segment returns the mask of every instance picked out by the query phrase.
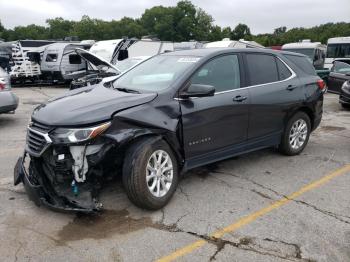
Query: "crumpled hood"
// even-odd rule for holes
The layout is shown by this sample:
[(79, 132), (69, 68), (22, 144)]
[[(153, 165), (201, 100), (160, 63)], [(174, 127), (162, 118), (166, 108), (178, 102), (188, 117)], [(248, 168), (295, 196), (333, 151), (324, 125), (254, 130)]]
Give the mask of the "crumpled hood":
[(57, 98), (49, 100), (48, 103), (42, 105), (35, 109), (32, 116), (33, 120), (47, 125), (56, 126), (80, 126), (110, 120), (113, 114), (119, 111), (146, 103), (151, 101), (158, 95), (155, 93), (146, 93), (142, 94), (128, 93), (104, 87), (103, 85), (99, 85), (94, 88), (84, 88), (71, 91)]

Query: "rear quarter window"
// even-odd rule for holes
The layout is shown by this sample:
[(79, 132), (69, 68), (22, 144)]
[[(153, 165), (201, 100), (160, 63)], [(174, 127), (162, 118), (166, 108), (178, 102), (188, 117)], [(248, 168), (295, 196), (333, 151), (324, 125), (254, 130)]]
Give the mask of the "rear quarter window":
[(286, 54), (283, 55), (292, 62), (307, 74), (312, 75), (316, 75), (316, 72), (314, 67), (307, 57), (302, 56), (298, 56)]
[(276, 59), (277, 63), (278, 70), (279, 76), (279, 80), (284, 80), (290, 77), (292, 74), (291, 72), (282, 61), (278, 58)]

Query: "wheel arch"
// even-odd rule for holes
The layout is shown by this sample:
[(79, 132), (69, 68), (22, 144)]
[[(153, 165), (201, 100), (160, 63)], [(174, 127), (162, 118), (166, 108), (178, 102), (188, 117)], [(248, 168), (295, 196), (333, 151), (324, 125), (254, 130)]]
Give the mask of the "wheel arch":
[(173, 153), (176, 158), (179, 170), (181, 170), (183, 166), (184, 162), (184, 156), (180, 149), (180, 148), (177, 141), (173, 139), (170, 135), (167, 135), (163, 133), (149, 131), (147, 132), (139, 133), (125, 139), (126, 140), (118, 141), (118, 145), (116, 149), (122, 160), (124, 162), (126, 150), (136, 143), (146, 139), (150, 139), (152, 143), (153, 142), (159, 140), (161, 140), (165, 142), (169, 146)]
[(299, 112), (303, 112), (309, 117), (311, 126), (311, 130), (315, 129), (314, 128), (314, 124), (315, 116), (314, 112), (310, 107), (306, 106), (301, 106), (292, 111), (292, 113), (288, 114), (287, 118), (285, 120), (285, 126), (291, 118), (297, 113)]

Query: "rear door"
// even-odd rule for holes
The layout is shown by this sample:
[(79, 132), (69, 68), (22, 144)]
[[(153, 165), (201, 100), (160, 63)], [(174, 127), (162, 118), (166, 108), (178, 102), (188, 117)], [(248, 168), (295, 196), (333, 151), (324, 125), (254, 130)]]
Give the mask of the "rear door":
[(184, 146), (186, 157), (188, 159), (210, 154), (218, 150), (246, 141), (247, 136), (249, 105), (249, 101), (248, 90), (241, 88), (242, 84), (242, 76), (240, 70), (242, 67), (239, 54), (229, 54), (213, 58), (205, 64), (191, 77), (190, 82), (193, 84), (200, 84), (211, 85), (215, 87), (216, 91), (215, 95), (210, 97), (194, 98), (184, 100), (180, 100), (182, 115)]
[(274, 138), (283, 131), (285, 117), (288, 110), (295, 102), (300, 100), (302, 90), (299, 86), (299, 80), (285, 62), (279, 58), (271, 54), (255, 53), (245, 53), (245, 60), (247, 68), (247, 72), (250, 83), (249, 89), (251, 98), (250, 103), (251, 103), (249, 124), (248, 139), (252, 140), (260, 138)]

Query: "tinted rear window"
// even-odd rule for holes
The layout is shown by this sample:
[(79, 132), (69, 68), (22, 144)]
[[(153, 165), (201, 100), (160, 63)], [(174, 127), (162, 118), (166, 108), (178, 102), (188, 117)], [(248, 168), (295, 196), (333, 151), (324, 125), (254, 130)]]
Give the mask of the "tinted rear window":
[(278, 81), (279, 79), (276, 62), (275, 57), (270, 55), (260, 54), (247, 54), (246, 56), (248, 65), (248, 69), (250, 78), (250, 84), (252, 85), (256, 85), (274, 82)]
[(302, 70), (306, 73), (312, 75), (316, 75), (316, 73), (314, 67), (311, 62), (306, 58), (308, 57), (297, 56), (284, 54), (285, 58), (286, 57)]

